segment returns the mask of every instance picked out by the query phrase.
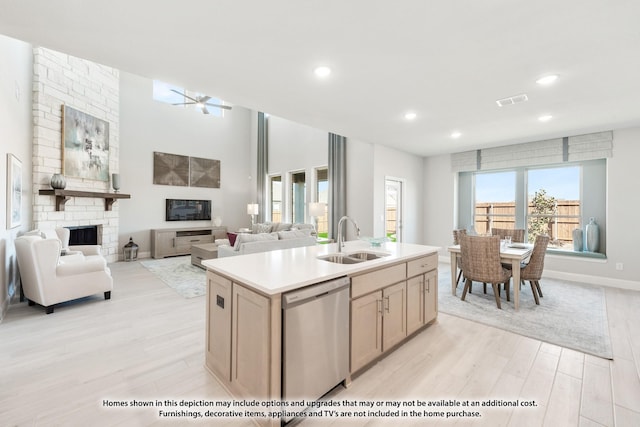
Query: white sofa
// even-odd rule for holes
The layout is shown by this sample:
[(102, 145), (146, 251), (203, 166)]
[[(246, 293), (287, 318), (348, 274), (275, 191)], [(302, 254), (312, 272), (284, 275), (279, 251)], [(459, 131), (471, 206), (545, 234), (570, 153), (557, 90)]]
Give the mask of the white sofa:
[(30, 305), (39, 304), (45, 307), (47, 315), (53, 313), (56, 304), (92, 295), (98, 293), (104, 293), (104, 299), (110, 299), (113, 283), (110, 271), (107, 265), (105, 258), (100, 256), (100, 246), (74, 246), (62, 256), (62, 244), (59, 238), (48, 238), (39, 232), (31, 232), (17, 238), (15, 242), (18, 265), (24, 294)]
[(316, 241), (315, 236), (311, 235), (311, 230), (293, 230), (273, 232), (269, 233), (245, 234), (237, 234), (234, 246), (222, 245), (218, 246), (218, 258), (253, 253), (315, 245)]

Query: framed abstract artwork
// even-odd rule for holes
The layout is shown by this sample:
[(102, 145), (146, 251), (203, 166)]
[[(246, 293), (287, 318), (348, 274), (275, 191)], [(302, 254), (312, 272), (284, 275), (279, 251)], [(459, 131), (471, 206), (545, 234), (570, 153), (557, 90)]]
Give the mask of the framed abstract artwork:
[(190, 186), (195, 187), (220, 188), (220, 161), (218, 160), (193, 157), (190, 157)]
[(153, 184), (177, 186), (189, 186), (189, 157), (185, 156), (158, 152), (154, 152), (153, 175)]
[(8, 153), (7, 158), (7, 228), (10, 229), (14, 228), (22, 224), (22, 164), (20, 160), (12, 154)]
[(109, 123), (105, 121), (65, 105), (63, 107), (62, 140), (63, 154), (62, 171), (65, 176), (83, 178), (102, 181), (109, 181)]

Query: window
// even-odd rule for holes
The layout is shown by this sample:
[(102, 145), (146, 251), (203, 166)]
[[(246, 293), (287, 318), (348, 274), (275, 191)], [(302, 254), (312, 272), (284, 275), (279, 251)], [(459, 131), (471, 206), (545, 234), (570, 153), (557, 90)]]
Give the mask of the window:
[(306, 173), (303, 171), (291, 173), (291, 219), (293, 223), (305, 223), (305, 212), (306, 190)]
[(316, 170), (316, 201), (325, 204), (325, 211), (324, 215), (317, 218), (317, 232), (319, 237), (328, 237), (328, 168), (320, 168)]
[(584, 229), (590, 217), (595, 217), (600, 229), (600, 243), (597, 253), (606, 254), (606, 159), (577, 162), (567, 162), (560, 165), (552, 165), (537, 167), (522, 167), (499, 171), (461, 172), (459, 176), (458, 194), (459, 212), (458, 227), (463, 228), (473, 227), (478, 234), (491, 233), (492, 228), (524, 228), (527, 242), (534, 242), (537, 235), (546, 234), (550, 236), (550, 249), (567, 253), (583, 252), (583, 248), (574, 248), (573, 233), (575, 229)]
[(162, 81), (153, 80), (153, 100), (174, 105), (183, 108), (193, 107), (193, 109), (199, 113), (204, 113), (203, 108), (206, 108), (206, 114), (221, 117), (224, 115), (224, 110), (214, 106), (223, 103), (221, 99), (210, 97), (205, 101), (207, 105), (200, 104), (198, 101), (206, 95), (181, 88)]
[(269, 179), (270, 195), (270, 218), (272, 222), (281, 222), (282, 218), (282, 177), (279, 175), (275, 176), (271, 176)]
[(573, 250), (573, 242), (572, 231), (576, 228), (582, 228), (580, 212), (581, 212), (580, 193), (580, 173), (581, 169), (578, 165), (570, 167), (533, 169), (527, 171), (528, 202), (527, 217), (527, 234), (529, 242), (534, 242), (537, 235), (546, 234), (550, 236), (549, 247), (565, 250)]
[(484, 173), (477, 173), (475, 177), (475, 197), (474, 220), (474, 227), (477, 233), (482, 234), (490, 234), (493, 228), (515, 229), (516, 220), (515, 216), (516, 210), (515, 200), (516, 190), (516, 175), (515, 171), (506, 171), (508, 172)]

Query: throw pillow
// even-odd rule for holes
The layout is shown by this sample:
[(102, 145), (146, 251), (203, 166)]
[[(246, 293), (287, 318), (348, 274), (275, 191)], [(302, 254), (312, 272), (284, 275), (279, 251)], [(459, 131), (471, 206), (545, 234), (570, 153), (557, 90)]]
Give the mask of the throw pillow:
[(289, 231), (283, 231), (276, 233), (278, 234), (278, 238), (283, 240), (286, 239), (292, 239), (308, 237), (310, 236), (310, 231), (312, 230), (293, 230)]
[(255, 225), (254, 233), (260, 234), (261, 233), (270, 233), (272, 230), (272, 224), (268, 223), (259, 223)]

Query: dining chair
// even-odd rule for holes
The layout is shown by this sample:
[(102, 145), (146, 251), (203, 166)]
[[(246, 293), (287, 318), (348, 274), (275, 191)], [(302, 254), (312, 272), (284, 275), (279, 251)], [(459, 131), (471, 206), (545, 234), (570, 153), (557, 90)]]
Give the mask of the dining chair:
[(510, 235), (512, 242), (524, 243), (525, 229), (510, 229), (496, 228), (492, 228), (492, 236), (498, 236), (502, 239)]
[(541, 278), (544, 267), (544, 260), (547, 248), (550, 238), (548, 235), (538, 235), (534, 243), (534, 248), (527, 264), (521, 264), (521, 283), (523, 284), (527, 281), (529, 281), (536, 305), (539, 305), (539, 297), (543, 297), (540, 286), (539, 281)]
[(511, 277), (511, 271), (502, 267), (500, 260), (500, 236), (495, 236), (487, 237), (460, 235), (461, 253), (463, 261), (463, 272), (465, 279), (465, 285), (461, 299), (464, 301), (468, 290), (470, 289), (472, 281), (476, 281), (491, 284), (493, 288), (495, 300), (498, 308), (501, 309), (500, 294), (499, 284), (505, 284), (505, 290), (509, 290), (509, 284)]
[[(459, 245), (460, 243), (459, 236), (464, 234), (465, 236), (466, 234), (466, 230), (464, 229), (454, 229), (453, 232), (453, 244), (455, 245)], [(456, 282), (456, 287), (460, 282), (460, 278), (461, 280), (463, 272), (462, 265), (462, 258), (461, 254), (457, 254), (457, 264), (459, 271), (457, 275)]]

